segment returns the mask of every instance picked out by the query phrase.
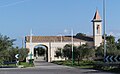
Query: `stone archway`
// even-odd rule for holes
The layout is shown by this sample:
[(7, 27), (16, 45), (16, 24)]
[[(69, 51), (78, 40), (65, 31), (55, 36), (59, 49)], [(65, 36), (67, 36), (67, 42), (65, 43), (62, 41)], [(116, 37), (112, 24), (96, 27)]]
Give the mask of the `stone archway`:
[(38, 61), (47, 61), (48, 63), (48, 47), (46, 45), (40, 44), (38, 46), (37, 44), (34, 48), (34, 55), (35, 59), (33, 60)]

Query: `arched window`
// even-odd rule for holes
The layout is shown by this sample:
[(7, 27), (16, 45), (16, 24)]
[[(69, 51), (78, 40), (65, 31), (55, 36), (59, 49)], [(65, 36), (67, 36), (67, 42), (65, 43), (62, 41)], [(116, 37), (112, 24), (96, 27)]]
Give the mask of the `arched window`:
[(100, 25), (97, 25), (97, 34), (100, 34)]

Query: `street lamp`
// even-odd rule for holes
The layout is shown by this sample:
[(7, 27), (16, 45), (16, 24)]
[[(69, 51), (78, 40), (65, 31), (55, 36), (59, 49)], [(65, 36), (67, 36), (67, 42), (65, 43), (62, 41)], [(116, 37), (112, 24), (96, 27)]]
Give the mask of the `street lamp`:
[[(72, 51), (72, 56), (71, 54), (72, 58), (72, 66), (74, 63), (74, 54), (73, 43), (74, 45), (73, 36), (73, 29), (71, 29), (71, 39)], [(68, 32), (69, 31), (65, 29), (64, 32)]]
[(107, 0), (103, 0), (103, 19), (104, 31), (104, 60), (105, 62), (106, 52), (106, 35), (105, 31), (106, 33), (105, 26), (106, 21), (105, 18), (106, 20), (105, 15), (105, 8), (106, 10), (105, 6), (106, 2), (105, 1)]
[(32, 60), (32, 55), (33, 57), (32, 52), (32, 31), (31, 29), (30, 36), (30, 60)]
[[(71, 29), (71, 39), (72, 51), (72, 56), (71, 54), (72, 58), (72, 66), (74, 63), (74, 54), (73, 43), (74, 43), (73, 38), (73, 29)], [(66, 32), (68, 32), (68, 30), (63, 30)]]

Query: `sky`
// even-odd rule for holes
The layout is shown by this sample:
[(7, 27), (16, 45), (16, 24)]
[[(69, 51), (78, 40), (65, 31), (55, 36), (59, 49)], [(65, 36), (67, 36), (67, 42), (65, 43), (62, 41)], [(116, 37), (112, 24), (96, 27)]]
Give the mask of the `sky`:
[[(95, 13), (96, 9), (98, 9), (102, 19), (103, 11), (102, 7), (103, 9), (102, 1), (104, 0), (0, 0), (0, 32), (2, 35), (6, 35), (10, 37), (12, 39), (17, 39), (15, 43), (15, 46), (17, 46), (21, 47), (22, 43), (22, 38), (28, 35), (30, 35), (30, 31), (32, 28), (33, 34), (33, 35), (38, 36), (58, 36), (59, 34), (66, 35), (70, 35), (70, 30), (72, 29), (74, 30), (74, 34), (79, 33), (84, 33), (88, 35), (92, 35), (92, 25), (93, 27), (91, 20), (92, 20)], [(119, 24), (120, 18), (120, 7), (120, 0), (106, 0), (106, 32), (107, 34), (111, 34), (118, 38), (120, 37), (120, 22)], [(67, 32), (67, 33), (65, 32), (66, 30)]]

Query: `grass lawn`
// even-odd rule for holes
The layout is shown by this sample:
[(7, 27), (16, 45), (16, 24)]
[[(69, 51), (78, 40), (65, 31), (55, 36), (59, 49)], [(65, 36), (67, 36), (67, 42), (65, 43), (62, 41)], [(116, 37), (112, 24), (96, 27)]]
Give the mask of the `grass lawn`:
[(105, 65), (105, 63), (100, 61), (80, 61), (78, 65), (78, 63), (76, 60), (72, 66), (72, 61), (68, 60), (66, 61), (54, 61), (53, 63), (60, 65), (64, 65), (78, 68), (89, 68), (90, 70), (90, 68), (94, 69), (98, 69), (103, 71), (107, 71), (116, 73), (120, 73), (120, 67), (118, 66)]
[(23, 68), (30, 67), (34, 67), (34, 64), (32, 62), (31, 64), (26, 62), (20, 62), (19, 65), (23, 65), (25, 67)]
[(34, 67), (34, 64), (32, 62), (31, 64), (26, 62), (20, 62), (19, 65), (13, 64), (4, 65), (6, 64), (0, 64), (0, 67), (3, 68), (14, 68), (19, 66), (23, 66), (23, 68), (30, 67)]
[(78, 65), (78, 62), (76, 60), (73, 65), (72, 65), (72, 61), (68, 61), (70, 60), (66, 61), (54, 61), (53, 63), (60, 65), (72, 66), (74, 67), (81, 68), (93, 68), (94, 61), (80, 61)]

